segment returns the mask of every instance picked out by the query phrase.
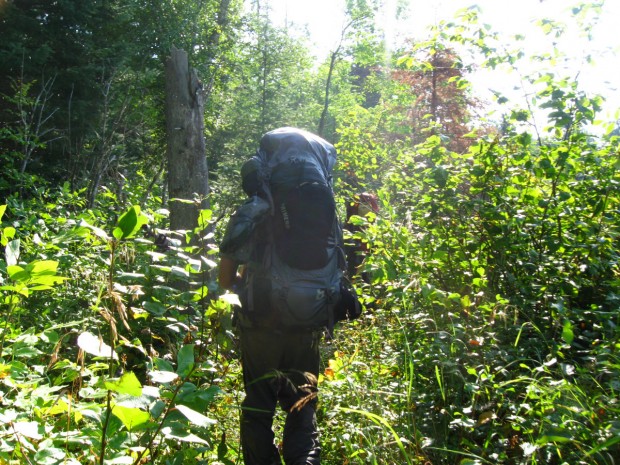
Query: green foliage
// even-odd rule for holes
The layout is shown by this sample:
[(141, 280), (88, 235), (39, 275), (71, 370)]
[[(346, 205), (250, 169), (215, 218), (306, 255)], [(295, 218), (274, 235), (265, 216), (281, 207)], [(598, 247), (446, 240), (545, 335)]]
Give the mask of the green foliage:
[[(618, 410), (614, 399), (618, 389), (617, 327), (618, 241), (618, 138), (610, 134), (599, 138), (587, 134), (601, 106), (601, 98), (581, 93), (578, 83), (546, 72), (530, 77), (537, 90), (527, 107), (548, 109), (544, 135), (533, 126), (533, 112), (517, 108), (506, 115), (502, 129), (484, 138), (469, 134), (476, 141), (466, 151), (454, 152), (440, 136), (431, 136), (413, 148), (386, 139), (386, 130), (371, 116), (381, 112), (358, 111), (341, 127), (339, 176), (347, 199), (350, 191), (377, 190), (381, 201), (380, 214), (357, 220), (364, 226), (355, 236), (370, 248), (362, 269), (372, 281), (356, 283), (370, 311), (361, 325), (334, 342), (337, 352), (327, 366), (322, 386), (326, 432), (326, 452), (337, 464), (350, 459), (373, 463), (570, 463), (611, 464), (618, 453)], [(454, 38), (467, 43), (465, 27)], [(497, 51), (487, 49), (488, 58), (498, 57)], [(443, 39), (453, 31), (442, 29)]]
[[(3, 200), (0, 217), (0, 463), (112, 463), (239, 463), (238, 418), (241, 382), (230, 310), (239, 300), (232, 294), (221, 295), (214, 281), (217, 234), (238, 193), (233, 174), (266, 128), (287, 123), (312, 128), (318, 121), (326, 70), (314, 69), (305, 46), (262, 18), (249, 18), (243, 33), (235, 33), (220, 17), (217, 2), (167, 2), (64, 2), (11, 11), (13, 22), (0, 51), (15, 74), (24, 49), (34, 61), (24, 64), (25, 81), (0, 82), (10, 118), (0, 132)], [(363, 75), (383, 53), (369, 17), (366, 2), (348, 2), (352, 13), (360, 13), (362, 36), (334, 70), (328, 127), (338, 138), (337, 192), (343, 205), (361, 190), (379, 194), (380, 213), (352, 219), (360, 228), (353, 236), (369, 248), (359, 277), (352, 278), (366, 310), (361, 320), (338, 327), (335, 338), (323, 346), (319, 409), (324, 464), (613, 464), (620, 451), (619, 262), (620, 138), (596, 125), (603, 98), (582, 92), (578, 81), (558, 74), (558, 50), (534, 58), (545, 66), (522, 78), (530, 99), (516, 103), (498, 93), (504, 112), (500, 123), (472, 121), (467, 145), (456, 148), (434, 124), (412, 137), (409, 112), (420, 96), (388, 73)], [(167, 231), (166, 193), (159, 187), (162, 146), (160, 63), (172, 41), (190, 49), (210, 90), (206, 123), (211, 161), (217, 176), (210, 202), (193, 231)], [(456, 23), (439, 25), (430, 41), (416, 44), (414, 50), (460, 50), (453, 63), (465, 70), (475, 61), (488, 67), (521, 69), (522, 49), (503, 51), (490, 27), (478, 24), (476, 8), (462, 11)], [(45, 136), (72, 127), (67, 159), (67, 180), (62, 184), (46, 172), (49, 160), (63, 151)], [(51, 62), (64, 72), (54, 80), (37, 83), (32, 70)], [(575, 8), (576, 19), (588, 33), (595, 4)], [(423, 72), (429, 63), (410, 53), (401, 60), (408, 70)], [(36, 129), (29, 123), (58, 109), (56, 124)], [(564, 30), (563, 24), (543, 19), (541, 26), (552, 38)], [(88, 188), (86, 172), (102, 174), (98, 189)], [(49, 83), (54, 82), (47, 113), (39, 106)], [(67, 115), (68, 86), (82, 75)], [(464, 91), (469, 88), (462, 75), (449, 82)]]
[[(222, 362), (231, 349), (229, 333), (230, 317), (228, 305), (211, 295), (209, 251), (202, 251), (200, 259), (193, 259), (196, 249), (184, 240), (164, 253), (155, 251), (152, 242), (140, 237), (143, 227), (157, 218), (133, 205), (112, 225), (95, 225), (100, 216), (92, 211), (77, 218), (69, 212), (63, 221), (61, 204), (71, 198), (68, 192), (60, 192), (56, 205), (47, 205), (59, 213), (55, 219), (44, 213), (30, 224), (37, 227), (34, 242), (30, 236), (28, 222), (21, 226), (18, 202), (0, 208), (0, 219), (13, 219), (2, 226), (3, 259), (1, 263), (2, 313), (0, 371), (3, 404), (0, 458), (8, 463), (102, 463), (110, 461), (139, 464), (142, 460), (206, 460), (218, 456), (217, 435), (222, 432), (218, 418), (226, 418), (215, 402), (222, 394)], [(70, 307), (59, 309), (41, 307), (43, 301), (60, 304), (65, 299), (77, 310), (73, 315)], [(202, 226), (192, 233), (203, 236), (211, 215), (204, 211)], [(38, 319), (28, 314), (30, 308), (40, 308)], [(222, 445), (219, 460), (227, 460)], [(67, 322), (53, 315), (60, 311)]]

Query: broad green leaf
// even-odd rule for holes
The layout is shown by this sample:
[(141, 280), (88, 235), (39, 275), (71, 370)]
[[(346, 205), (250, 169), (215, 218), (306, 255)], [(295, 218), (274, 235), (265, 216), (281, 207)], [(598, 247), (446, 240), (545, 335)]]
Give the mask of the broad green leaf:
[(162, 358), (155, 358), (153, 361), (154, 367), (158, 370), (174, 372), (174, 367), (172, 363)]
[(364, 217), (357, 215), (352, 215), (349, 219), (348, 221), (355, 226), (364, 226), (368, 224), (368, 220)]
[(176, 373), (169, 371), (153, 370), (148, 373), (149, 378), (155, 383), (164, 383), (162, 384), (170, 383), (174, 381), (180, 377)]
[(166, 307), (162, 304), (157, 302), (147, 301), (143, 304), (144, 309), (148, 311), (149, 313), (154, 315), (157, 316), (162, 316), (166, 311)]
[(1, 220), (6, 210), (7, 206), (5, 203), (4, 205), (0, 205), (0, 220)]
[(227, 454), (228, 454), (228, 447), (226, 441), (226, 434), (225, 430), (222, 434), (222, 438), (217, 447), (217, 451), (218, 457), (219, 460), (223, 460), (225, 459)]
[(184, 405), (177, 405), (176, 409), (184, 415), (189, 421), (195, 425), (202, 427), (207, 427), (216, 423), (216, 420), (211, 419), (196, 411)]
[(41, 340), (47, 343), (51, 344), (55, 344), (59, 342), (60, 338), (60, 336), (58, 332), (53, 329), (46, 329), (40, 336)]
[(8, 244), (9, 240), (14, 238), (15, 236), (16, 230), (14, 227), (10, 226), (9, 227), (5, 227), (2, 231), (0, 235), (0, 237), (2, 240), (2, 245), (6, 246)]
[(197, 443), (208, 445), (210, 444), (207, 441), (195, 435), (182, 430), (174, 429), (170, 427), (164, 427), (161, 431), (164, 437), (167, 439), (175, 440), (184, 442)]
[[(34, 285), (38, 285), (43, 286), (50, 289), (54, 285), (69, 279), (64, 277), (58, 276), (41, 276), (39, 277), (35, 277), (29, 281), (29, 284)], [(31, 290), (36, 290), (35, 287), (31, 286)]]
[(15, 281), (21, 282), (25, 282), (30, 279), (30, 275), (23, 267), (16, 265), (8, 265), (7, 268), (7, 272), (10, 278)]
[(56, 465), (62, 463), (66, 460), (66, 451), (63, 449), (54, 447), (50, 447), (52, 442), (49, 440), (50, 444), (41, 444), (39, 449), (34, 456), (34, 462), (38, 465)]
[(42, 352), (33, 345), (26, 344), (23, 342), (17, 342), (9, 349), (12, 353), (13, 357), (24, 358), (31, 358), (40, 355)]
[(138, 397), (142, 395), (142, 388), (141, 384), (134, 373), (130, 371), (131, 372), (126, 372), (118, 379), (105, 381), (105, 387), (110, 390), (117, 392), (121, 394), (127, 394)]
[(176, 371), (179, 376), (183, 377), (190, 373), (194, 366), (194, 345), (191, 344), (182, 346), (177, 355), (177, 369)]
[(202, 286), (202, 287), (198, 289), (193, 293), (192, 298), (193, 301), (199, 301), (208, 296), (209, 290), (207, 286)]
[(134, 205), (118, 219), (117, 226), (112, 233), (117, 240), (127, 239), (133, 236), (141, 229), (143, 225), (147, 224), (148, 220), (146, 216), (142, 214), (138, 205)]
[(200, 258), (203, 263), (208, 267), (206, 268), (212, 269), (216, 268), (217, 264), (215, 261), (211, 260), (204, 256), (201, 256)]
[(43, 439), (43, 435), (39, 431), (39, 423), (34, 421), (28, 422), (16, 422), (12, 424), (12, 428), (19, 434), (35, 440), (39, 440)]
[(185, 278), (189, 278), (190, 276), (189, 272), (182, 268), (177, 266), (172, 266), (171, 268), (171, 272), (173, 275)]
[(233, 293), (228, 292), (224, 294), (222, 294), (219, 298), (219, 299), (226, 303), (230, 305), (241, 307), (241, 303), (238, 295)]
[(35, 261), (30, 264), (30, 273), (32, 276), (39, 275), (55, 275), (57, 271), (58, 265), (58, 261), (48, 260), (38, 260), (40, 261)]
[[(17, 293), (26, 297), (28, 297), (30, 293), (28, 287), (22, 283), (14, 286), (0, 286), (0, 290), (8, 290)], [(20, 299), (14, 295), (6, 295), (4, 299), (4, 303), (8, 305), (17, 305)]]
[(16, 265), (18, 262), (20, 254), (20, 239), (16, 239), (9, 242), (8, 243), (5, 248), (5, 257), (7, 265)]
[(29, 286), (28, 289), (30, 291), (42, 291), (51, 290), (53, 289), (53, 285), (47, 284), (36, 284), (38, 285)]
[(115, 405), (112, 409), (112, 414), (121, 420), (127, 429), (131, 430), (136, 427), (148, 422), (150, 419), (150, 414), (147, 412), (137, 408), (123, 406), (121, 405)]
[(110, 238), (106, 232), (100, 228), (94, 226), (87, 223), (86, 221), (82, 220), (80, 224), (81, 227), (85, 227), (92, 231), (96, 236), (103, 240), (107, 242), (111, 239)]
[(213, 214), (212, 210), (208, 209), (205, 209), (200, 211), (198, 219), (198, 225), (200, 229), (204, 229), (208, 226)]
[(562, 331), (562, 338), (567, 344), (571, 344), (573, 342), (574, 338), (574, 334), (573, 327), (572, 323), (568, 320), (567, 319), (564, 323)]
[(117, 359), (118, 355), (114, 352), (110, 346), (105, 343), (96, 336), (88, 332), (83, 332), (78, 338), (77, 343), (80, 348), (85, 352), (98, 357), (108, 357), (112, 356), (113, 359)]
[(45, 410), (45, 415), (54, 415), (63, 414), (69, 412), (70, 412), (70, 408), (68, 404), (61, 398), (60, 399), (52, 404), (52, 406)]
[(187, 264), (185, 268), (189, 273), (199, 273), (201, 270), (201, 261), (199, 260), (189, 258), (188, 260), (187, 258)]

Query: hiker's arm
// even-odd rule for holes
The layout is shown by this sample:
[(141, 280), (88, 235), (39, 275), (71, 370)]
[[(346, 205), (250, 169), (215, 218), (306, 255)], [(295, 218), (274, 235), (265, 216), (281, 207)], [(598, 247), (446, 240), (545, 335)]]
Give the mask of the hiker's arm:
[(231, 290), (237, 279), (237, 274), (238, 264), (231, 259), (226, 257), (222, 257), (220, 261), (219, 269), (218, 282), (220, 287)]

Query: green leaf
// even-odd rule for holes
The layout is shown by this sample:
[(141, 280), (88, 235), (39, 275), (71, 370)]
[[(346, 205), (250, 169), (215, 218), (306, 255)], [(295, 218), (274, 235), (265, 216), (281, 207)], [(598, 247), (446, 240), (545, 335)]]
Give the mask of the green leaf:
[(162, 316), (166, 311), (166, 307), (162, 304), (157, 302), (147, 301), (143, 304), (144, 309), (148, 311), (149, 313), (154, 315), (157, 316)]
[(599, 453), (600, 451), (609, 449), (612, 446), (618, 443), (620, 443), (620, 435), (612, 437), (611, 438), (604, 442), (598, 445), (586, 453), (586, 456), (590, 456)]
[(225, 458), (228, 452), (228, 447), (226, 443), (226, 434), (225, 430), (222, 434), (221, 440), (218, 445), (217, 448), (217, 452), (218, 458), (220, 461), (225, 460)]
[(209, 418), (194, 410), (184, 405), (177, 405), (176, 409), (184, 415), (191, 423), (200, 427), (207, 427), (217, 423), (217, 421)]
[(174, 368), (173, 364), (166, 360), (162, 358), (155, 358), (153, 361), (154, 367), (158, 370), (166, 371), (170, 371), (173, 372)]
[(126, 394), (138, 397), (142, 395), (142, 388), (141, 384), (133, 372), (126, 372), (118, 379), (105, 381), (105, 385), (106, 389), (122, 394)]
[(226, 293), (219, 296), (219, 300), (220, 300), (230, 305), (241, 307), (241, 303), (238, 295), (233, 293), (227, 292)]
[(45, 290), (51, 289), (54, 285), (67, 279), (65, 277), (55, 276), (58, 264), (56, 261), (46, 260), (31, 262), (24, 268), (17, 265), (11, 265), (7, 267), (7, 272), (12, 280), (27, 285), (30, 291)]
[(125, 427), (130, 430), (143, 424), (147, 423), (150, 419), (150, 415), (149, 413), (138, 408), (122, 406), (123, 405), (115, 405), (112, 410), (112, 414), (121, 420)]
[(126, 239), (132, 237), (140, 230), (142, 226), (148, 223), (147, 217), (141, 213), (139, 205), (134, 205), (124, 214), (118, 219), (117, 226), (113, 232), (114, 237), (118, 240)]
[(212, 218), (213, 214), (212, 210), (208, 209), (205, 209), (200, 211), (198, 219), (198, 225), (201, 230), (204, 230), (209, 224), (209, 222)]
[(177, 355), (177, 369), (176, 371), (179, 376), (183, 377), (190, 373), (194, 366), (194, 344), (182, 346)]
[(161, 431), (164, 437), (171, 440), (176, 441), (196, 443), (204, 444), (209, 446), (209, 443), (203, 439), (195, 435), (179, 429), (174, 429), (170, 427), (164, 427)]
[(202, 287), (198, 289), (193, 293), (192, 297), (192, 301), (199, 301), (203, 299), (208, 296), (208, 294), (209, 290), (207, 286), (202, 286)]
[(571, 344), (573, 342), (574, 338), (574, 334), (573, 327), (572, 323), (568, 320), (567, 319), (564, 323), (562, 333), (562, 338), (567, 344)]
[(30, 263), (30, 274), (33, 276), (51, 275), (55, 275), (57, 271), (58, 265), (58, 261), (48, 260), (41, 260)]
[(117, 359), (118, 355), (114, 352), (110, 346), (105, 343), (96, 336), (88, 332), (84, 332), (78, 337), (77, 342), (78, 346), (85, 352), (98, 357), (108, 357), (112, 356), (113, 359)]
[(1, 232), (1, 233), (0, 237), (2, 241), (2, 245), (7, 245), (9, 241), (9, 240), (14, 238), (16, 233), (16, 229), (11, 226), (9, 226), (4, 228)]
[(39, 430), (39, 423), (34, 421), (28, 422), (16, 422), (12, 424), (12, 429), (16, 431), (18, 434), (22, 435), (31, 439), (39, 440), (43, 439), (43, 436)]
[(175, 373), (170, 371), (154, 370), (148, 373), (149, 378), (155, 383), (160, 383), (165, 384), (170, 383), (174, 381), (180, 377)]
[[(21, 282), (25, 282), (30, 279), (30, 275), (23, 267), (13, 264), (12, 265), (8, 265), (6, 270), (10, 278), (15, 281)], [(8, 264), (8, 259), (7, 262)]]
[(80, 224), (81, 227), (83, 227), (87, 228), (92, 231), (95, 235), (104, 241), (108, 242), (110, 239), (106, 232), (100, 228), (94, 226), (87, 223), (86, 221), (82, 220)]
[(20, 254), (20, 239), (16, 239), (11, 241), (6, 245), (5, 250), (5, 256), (7, 265), (16, 265), (18, 261)]
[(26, 344), (23, 342), (16, 342), (11, 348), (12, 356), (18, 358), (29, 358), (40, 355), (42, 352), (35, 347), (31, 345)]
[(559, 430), (557, 431), (542, 435), (536, 442), (537, 445), (545, 445), (551, 443), (562, 443), (571, 442), (573, 439), (571, 435), (564, 431)]
[(1, 220), (6, 210), (7, 206), (5, 203), (4, 205), (0, 205), (0, 220)]
[(34, 463), (41, 465), (56, 465), (66, 460), (66, 451), (62, 449), (53, 447), (48, 447), (52, 444), (46, 444), (44, 447), (42, 443), (40, 450), (39, 449), (34, 456)]

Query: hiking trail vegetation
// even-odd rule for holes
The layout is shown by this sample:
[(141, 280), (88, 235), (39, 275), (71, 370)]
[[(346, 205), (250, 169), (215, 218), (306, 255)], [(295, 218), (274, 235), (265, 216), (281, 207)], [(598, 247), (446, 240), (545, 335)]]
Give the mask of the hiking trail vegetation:
[[(354, 193), (376, 192), (380, 210), (352, 220), (360, 226), (352, 238), (368, 245), (360, 276), (351, 278), (366, 309), (359, 319), (337, 325), (333, 340), (324, 343), (318, 408), (323, 464), (358, 464), (462, 465), (571, 464), (614, 465), (620, 456), (620, 148), (617, 122), (600, 119), (604, 96), (584, 93), (578, 77), (562, 74), (560, 52), (550, 44), (549, 54), (528, 58), (516, 38), (506, 38), (478, 20), (478, 9), (470, 8), (429, 31), (428, 39), (389, 53), (374, 18), (380, 1), (350, 2), (340, 42), (323, 63), (314, 58), (305, 39), (271, 23), (268, 2), (252, 2), (248, 12), (236, 0), (160, 0), (24, 2), (0, 2), (0, 169), (0, 464), (241, 464), (237, 420), (243, 391), (232, 312), (238, 298), (217, 288), (218, 245), (228, 217), (243, 200), (239, 172), (265, 131), (286, 125), (318, 132), (338, 150), (334, 184), (341, 220)], [(189, 79), (205, 121), (191, 121), (203, 130), (205, 163), (193, 171), (166, 150), (175, 125), (166, 125), (166, 61), (176, 49), (185, 51), (195, 75)], [(512, 70), (521, 76), (522, 97), (497, 94), (494, 103), (478, 99), (467, 77), (476, 69)], [(573, 7), (573, 21), (587, 33), (596, 21), (600, 5), (584, 2)], [(206, 190), (175, 199), (170, 186), (183, 171)], [(190, 206), (191, 227), (172, 230), (169, 221), (180, 206)], [(564, 26), (541, 18), (540, 26), (552, 42)]]

